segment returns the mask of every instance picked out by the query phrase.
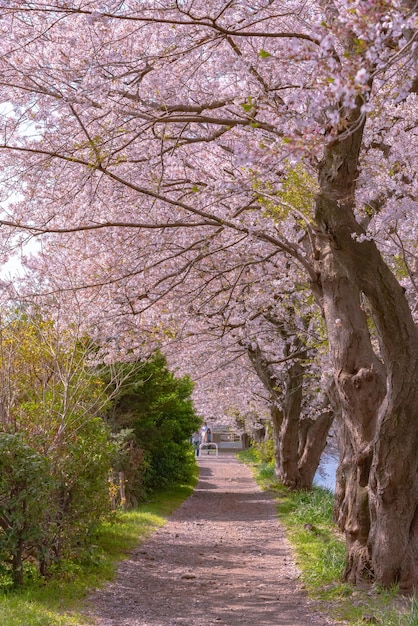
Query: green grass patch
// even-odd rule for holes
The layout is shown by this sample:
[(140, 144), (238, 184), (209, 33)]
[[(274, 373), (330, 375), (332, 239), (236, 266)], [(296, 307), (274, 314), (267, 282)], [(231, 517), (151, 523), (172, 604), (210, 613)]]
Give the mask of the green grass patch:
[(164, 492), (153, 494), (152, 499), (137, 509), (125, 512), (117, 512), (112, 520), (102, 524), (89, 554), (83, 562), (67, 562), (62, 564), (59, 570), (46, 582), (35, 578), (19, 590), (4, 590), (0, 595), (0, 624), (6, 626), (76, 626), (91, 625), (91, 620), (82, 613), (89, 590), (102, 586), (114, 576), (118, 562), (125, 558), (137, 545), (159, 527), (165, 524), (168, 516), (194, 491), (192, 485), (171, 488)]
[(339, 579), (344, 568), (345, 556), (345, 547), (341, 538), (337, 536), (336, 531), (332, 524), (333, 495), (330, 491), (315, 487), (311, 492), (292, 492), (283, 490), (279, 498), (278, 509), (280, 518), (285, 525), (296, 554), (298, 564), (302, 571), (302, 580), (309, 591), (318, 594), (322, 594), (330, 584)]
[(321, 603), (323, 610), (336, 620), (342, 620), (351, 626), (362, 626), (366, 623), (373, 623), (383, 626), (418, 626), (418, 604), (414, 599), (400, 598), (397, 594), (397, 589), (387, 590), (362, 590), (340, 581), (345, 563), (345, 541), (332, 521), (333, 502), (334, 497), (331, 491), (315, 486), (312, 491), (290, 491), (275, 481), (273, 465), (260, 461), (257, 451), (249, 449), (238, 455), (240, 459), (251, 466), (256, 480), (262, 488), (270, 490), (275, 496), (277, 500), (278, 517), (286, 529), (287, 536), (292, 546), (296, 563), (301, 573), (301, 579), (309, 595)]
[(274, 464), (263, 458), (263, 456), (257, 448), (249, 448), (238, 453), (238, 458), (252, 468), (254, 477), (258, 484), (264, 489), (274, 489), (276, 484), (274, 473)]

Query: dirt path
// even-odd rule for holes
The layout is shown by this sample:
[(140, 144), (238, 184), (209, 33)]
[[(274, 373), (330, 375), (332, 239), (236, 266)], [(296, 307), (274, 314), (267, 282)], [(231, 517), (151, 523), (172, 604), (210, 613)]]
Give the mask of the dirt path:
[(203, 456), (200, 461), (200, 479), (195, 491), (177, 510), (168, 523), (149, 538), (125, 561), (121, 563), (115, 581), (91, 597), (89, 614), (92, 626), (207, 626), (216, 624), (222, 626), (324, 626), (336, 623), (317, 612), (314, 604), (307, 599), (298, 582), (298, 573), (292, 561), (290, 551), (276, 517), (274, 504), (269, 495), (261, 491), (255, 483), (248, 468), (237, 461), (233, 454), (224, 454), (216, 458)]

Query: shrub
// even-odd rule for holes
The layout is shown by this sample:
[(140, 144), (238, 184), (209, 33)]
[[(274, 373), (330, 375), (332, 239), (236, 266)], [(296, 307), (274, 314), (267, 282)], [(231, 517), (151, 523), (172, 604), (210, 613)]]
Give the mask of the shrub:
[(138, 498), (148, 491), (191, 480), (195, 463), (189, 441), (192, 433), (198, 429), (201, 424), (201, 419), (194, 410), (191, 398), (193, 384), (187, 376), (178, 378), (168, 369), (165, 357), (158, 351), (149, 360), (142, 363), (120, 364), (119, 369), (124, 371), (124, 384), (115, 398), (108, 416), (115, 434), (129, 428), (134, 434), (137, 448), (141, 451), (143, 460), (141, 482), (134, 485), (129, 485), (129, 492)]
[(43, 562), (42, 551), (42, 546), (48, 539), (47, 535), (51, 530), (48, 524), (53, 506), (53, 500), (52, 496), (54, 484), (48, 459), (41, 455), (24, 442), (20, 434), (0, 433), (0, 554), (3, 562), (10, 563), (13, 582), (17, 584), (23, 584), (23, 562), (35, 549), (39, 562)]

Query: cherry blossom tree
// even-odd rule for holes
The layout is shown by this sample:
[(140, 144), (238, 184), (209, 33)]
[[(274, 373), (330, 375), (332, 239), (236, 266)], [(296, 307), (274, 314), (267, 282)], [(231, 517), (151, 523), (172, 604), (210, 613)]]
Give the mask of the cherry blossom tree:
[(417, 472), (418, 340), (416, 324), (416, 149), (416, 3), (412, 0), (359, 0), (303, 2), (296, 0), (225, 0), (145, 1), (53, 0), (23, 1), (3, 0), (0, 26), (3, 46), (1, 61), (2, 138), (1, 142), (4, 244), (30, 236), (42, 237), (42, 254), (32, 264), (42, 288), (52, 297), (57, 288), (90, 300), (90, 319), (97, 328), (103, 317), (111, 321), (115, 336), (134, 337), (143, 320), (148, 335), (166, 330), (152, 308), (169, 301), (174, 308), (177, 290), (187, 286), (201, 294), (217, 275), (230, 285), (224, 290), (234, 300), (238, 258), (243, 272), (253, 264), (263, 276), (261, 283), (274, 300), (270, 279), (280, 258), (289, 272), (274, 279), (296, 285), (293, 272), (302, 273), (324, 315), (331, 354), (331, 364), (345, 428), (345, 443), (338, 490), (339, 520), (347, 538), (347, 580), (358, 582), (368, 579), (409, 590), (417, 587)]
[[(294, 317), (286, 320), (268, 319), (279, 339), (273, 344), (263, 344), (263, 333), (258, 333), (257, 338), (246, 344), (248, 355), (270, 398), (274, 441), (275, 473), (281, 483), (293, 489), (311, 489), (313, 482), (334, 416), (334, 412), (327, 392), (330, 383), (324, 384), (318, 371), (317, 350), (307, 342), (305, 334), (299, 329), (294, 327)], [(320, 381), (323, 382), (323, 390), (320, 389)]]
[[(277, 478), (292, 488), (311, 488), (314, 477), (333, 417), (326, 394), (319, 392), (319, 375), (316, 354), (319, 344), (324, 344), (317, 327), (321, 322), (317, 307), (301, 284), (296, 292), (284, 281), (274, 277), (286, 271), (281, 259), (269, 260), (271, 267), (267, 274), (263, 253), (254, 251), (250, 261), (247, 253), (241, 255), (220, 249), (211, 259), (210, 279), (206, 271), (204, 283), (190, 272), (187, 281), (171, 287), (170, 293), (143, 314), (140, 321), (122, 316), (118, 339), (132, 355), (136, 341), (138, 350), (152, 351), (158, 346), (169, 356), (171, 365), (183, 374), (191, 370), (197, 383), (195, 395), (198, 410), (208, 421), (225, 422), (231, 415), (253, 415), (256, 421), (269, 409), (273, 424)], [(114, 319), (106, 320), (107, 313), (100, 321), (94, 318), (94, 325), (100, 327), (100, 340), (108, 343), (108, 335), (114, 333)], [(112, 297), (107, 290), (100, 308), (106, 311), (110, 301), (120, 298), (120, 280)], [(49, 288), (63, 296), (60, 283), (52, 287), (54, 279), (48, 275)], [(203, 385), (201, 380), (210, 376), (212, 383)], [(72, 311), (73, 305), (60, 306)], [(61, 281), (63, 273), (62, 269), (58, 276)], [(114, 351), (113, 340), (109, 347)], [(263, 271), (257, 269), (262, 263)]]
[[(187, 354), (187, 367), (198, 350), (204, 358), (192, 360), (192, 371), (203, 376), (214, 375), (218, 381), (222, 376), (221, 388), (227, 384), (231, 404), (231, 383), (225, 383), (231, 375), (236, 391), (234, 396), (248, 402), (248, 391), (254, 396), (263, 398), (269, 408), (274, 437), (275, 473), (282, 483), (294, 489), (311, 489), (313, 481), (334, 415), (326, 391), (325, 376), (321, 376), (321, 367), (327, 360), (327, 345), (324, 337), (322, 320), (317, 307), (302, 285), (295, 291), (280, 293), (281, 282), (268, 277), (270, 289), (274, 287), (274, 300), (269, 292), (266, 284), (258, 275), (247, 268), (246, 273), (233, 281), (235, 294), (232, 300), (230, 289), (212, 276), (211, 285), (206, 288), (204, 297), (194, 298), (191, 305), (190, 293), (186, 293), (185, 305), (190, 303), (185, 325), (176, 337), (176, 343), (180, 340), (180, 360)], [(245, 379), (236, 376), (238, 368), (245, 371)], [(244, 415), (249, 410), (244, 407), (239, 412)], [(173, 343), (166, 348), (172, 353)], [(240, 270), (246, 262), (241, 259)], [(256, 374), (258, 382), (251, 382)], [(177, 306), (182, 302), (178, 297)], [(225, 269), (225, 261), (220, 265)], [(185, 348), (185, 338), (189, 345)]]

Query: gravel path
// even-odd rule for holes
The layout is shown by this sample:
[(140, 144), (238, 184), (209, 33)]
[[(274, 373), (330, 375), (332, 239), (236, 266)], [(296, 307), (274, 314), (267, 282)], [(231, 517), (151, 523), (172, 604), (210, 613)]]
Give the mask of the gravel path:
[(314, 603), (307, 599), (298, 581), (298, 574), (282, 529), (276, 518), (274, 502), (269, 495), (261, 491), (253, 480), (250, 470), (232, 455), (224, 453), (217, 458), (202, 456), (199, 461), (200, 479), (194, 492), (176, 511), (165, 526), (158, 530), (133, 552), (130, 558), (121, 563), (115, 580), (89, 598), (91, 626), (207, 626), (215, 624), (221, 626), (315, 626), (336, 625), (333, 621), (317, 611)]

